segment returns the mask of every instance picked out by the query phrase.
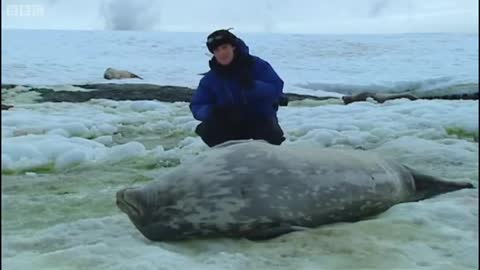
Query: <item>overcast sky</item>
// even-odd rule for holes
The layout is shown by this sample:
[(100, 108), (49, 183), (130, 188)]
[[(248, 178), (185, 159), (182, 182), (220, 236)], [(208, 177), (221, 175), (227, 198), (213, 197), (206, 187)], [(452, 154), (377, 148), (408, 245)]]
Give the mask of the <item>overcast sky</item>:
[(66, 0), (2, 0), (2, 28), (41, 29), (124, 30), (147, 30), (205, 32), (218, 28), (234, 27), (237, 32), (276, 32), (299, 33), (394, 33), (417, 32), (469, 32), (478, 33), (478, 0), (306, 0), (239, 0), (235, 1), (219, 0), (84, 0), (80, 1)]

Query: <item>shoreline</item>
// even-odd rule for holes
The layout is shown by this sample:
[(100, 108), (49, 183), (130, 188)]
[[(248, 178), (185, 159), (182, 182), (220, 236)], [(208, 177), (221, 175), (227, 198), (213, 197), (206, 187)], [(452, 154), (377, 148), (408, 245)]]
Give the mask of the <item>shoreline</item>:
[[(71, 102), (73, 103), (86, 102), (93, 99), (106, 99), (119, 101), (124, 100), (155, 100), (165, 102), (190, 102), (193, 94), (195, 90), (191, 88), (182, 86), (162, 85), (143, 83), (96, 83), (92, 84), (80, 84), (48, 86), (40, 86), (9, 84), (2, 84), (2, 104), (4, 99), (4, 94), (19, 88), (24, 92), (34, 92), (38, 93), (38, 98), (35, 98), (35, 102)], [(422, 99), (433, 100), (437, 99), (450, 100), (478, 100), (478, 88), (476, 92), (456, 93), (449, 93), (442, 95), (435, 93), (431, 95), (419, 93), (415, 91), (394, 92), (364, 91), (359, 93), (348, 95), (344, 95), (332, 92), (330, 96), (318, 96), (303, 94), (284, 92), (286, 99), (282, 98), (279, 102), (279, 106), (287, 106), (289, 102), (307, 100), (319, 101), (330, 100), (337, 100), (347, 105), (353, 102), (362, 101), (367, 101), (368, 98), (372, 98), (381, 103), (388, 100), (403, 98), (407, 98), (411, 100)], [(374, 98), (381, 95), (380, 99)]]

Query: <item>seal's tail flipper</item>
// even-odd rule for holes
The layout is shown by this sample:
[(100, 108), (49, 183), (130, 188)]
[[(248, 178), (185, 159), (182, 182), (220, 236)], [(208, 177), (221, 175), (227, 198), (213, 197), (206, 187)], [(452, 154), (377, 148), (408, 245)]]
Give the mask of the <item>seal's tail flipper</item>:
[(137, 78), (143, 80), (143, 78), (137, 75), (132, 73), (132, 77), (135, 78)]
[(414, 178), (416, 190), (415, 196), (413, 200), (416, 201), (434, 197), (434, 196), (450, 192), (468, 188), (474, 188), (473, 184), (466, 182), (455, 182), (443, 180), (432, 176), (421, 173), (409, 167), (405, 166), (412, 174)]

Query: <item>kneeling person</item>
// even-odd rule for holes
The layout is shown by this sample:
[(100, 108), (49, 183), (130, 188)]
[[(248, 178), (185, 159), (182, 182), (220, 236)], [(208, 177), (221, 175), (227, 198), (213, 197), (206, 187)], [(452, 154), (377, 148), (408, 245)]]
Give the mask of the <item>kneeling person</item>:
[(276, 113), (278, 109), (278, 102), (283, 93), (283, 82), (273, 69), (269, 63), (258, 57), (249, 54), (249, 49), (243, 41), (227, 30), (218, 30), (207, 36), (207, 47), (214, 55), (209, 62), (210, 69), (200, 81), (199, 85), (191, 101), (190, 108), (195, 119), (201, 121), (195, 131), (209, 147), (231, 140), (250, 139), (262, 139), (272, 144), (279, 145), (285, 140), (283, 132), (279, 125)]

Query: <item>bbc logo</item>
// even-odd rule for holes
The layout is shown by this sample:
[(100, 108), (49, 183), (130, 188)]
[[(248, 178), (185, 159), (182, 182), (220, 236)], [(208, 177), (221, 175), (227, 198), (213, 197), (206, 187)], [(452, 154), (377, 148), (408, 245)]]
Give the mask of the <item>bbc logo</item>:
[(9, 4), (11, 5), (7, 5), (6, 14), (8, 18), (8, 16), (15, 17), (40, 17), (45, 15), (45, 10), (43, 5), (39, 5), (19, 4)]

